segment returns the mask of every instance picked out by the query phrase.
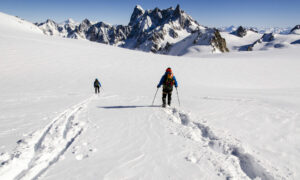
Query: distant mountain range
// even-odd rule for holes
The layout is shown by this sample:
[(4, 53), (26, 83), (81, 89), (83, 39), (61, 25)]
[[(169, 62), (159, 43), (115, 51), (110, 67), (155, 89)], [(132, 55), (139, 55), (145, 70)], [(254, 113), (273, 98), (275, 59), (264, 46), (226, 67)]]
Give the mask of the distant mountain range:
[[(208, 28), (201, 25), (182, 10), (181, 10), (179, 4), (175, 9), (171, 8), (162, 10), (158, 8), (151, 10), (145, 10), (138, 6), (135, 7), (132, 14), (128, 25), (117, 25), (113, 26), (103, 22), (91, 23), (87, 18), (78, 24), (71, 20), (69, 20), (62, 24), (59, 24), (51, 20), (48, 20), (42, 23), (36, 23), (36, 25), (42, 29), (45, 34), (52, 35), (56, 35), (69, 38), (82, 39), (118, 46), (126, 48), (139, 50), (143, 51), (163, 54), (182, 55), (192, 46), (206, 46), (205, 52), (208, 48), (210, 52), (227, 52), (229, 51), (226, 45), (225, 39), (221, 37), (219, 30), (212, 28)], [(177, 47), (176, 50), (172, 49), (173, 47)]]
[(201, 25), (181, 9), (179, 5), (174, 9), (172, 7), (162, 10), (158, 8), (151, 10), (144, 10), (141, 6), (137, 5), (134, 9), (128, 25), (111, 25), (104, 22), (92, 22), (86, 19), (79, 23), (74, 22), (71, 18), (62, 23), (57, 23), (49, 19), (42, 23), (35, 23), (45, 34), (77, 39), (83, 39), (115, 46), (148, 52), (180, 56), (185, 55), (190, 55), (194, 53), (222, 53), (232, 51), (242, 51), (263, 50), (273, 48), (282, 48), (297, 44), (300, 40), (300, 24), (292, 28), (270, 28), (260, 29), (252, 27), (237, 27), (233, 26), (218, 28), (211, 28)]
[[(287, 27), (283, 28), (279, 27), (267, 28), (248, 27), (245, 26), (245, 28), (250, 29), (252, 29), (256, 31), (261, 34), (269, 33), (280, 34), (289, 34), (291, 31), (292, 27)], [(239, 26), (235, 26), (231, 25), (233, 26), (224, 27), (216, 28), (219, 30), (225, 32), (229, 32), (229, 33), (237, 30)]]

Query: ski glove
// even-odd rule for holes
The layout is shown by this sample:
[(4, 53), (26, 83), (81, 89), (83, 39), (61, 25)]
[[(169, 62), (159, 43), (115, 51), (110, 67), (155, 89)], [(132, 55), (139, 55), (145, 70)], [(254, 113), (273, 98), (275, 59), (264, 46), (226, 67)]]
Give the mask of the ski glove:
[(158, 86), (157, 84), (157, 88), (160, 88), (159, 84)]

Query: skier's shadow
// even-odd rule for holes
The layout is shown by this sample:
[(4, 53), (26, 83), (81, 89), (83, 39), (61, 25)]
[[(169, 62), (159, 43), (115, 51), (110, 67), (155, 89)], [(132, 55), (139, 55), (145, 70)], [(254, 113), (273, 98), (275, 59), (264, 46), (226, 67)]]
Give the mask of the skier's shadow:
[(136, 106), (98, 106), (98, 108), (109, 109), (119, 109), (134, 108), (140, 108), (155, 107), (162, 107), (158, 105), (138, 105)]

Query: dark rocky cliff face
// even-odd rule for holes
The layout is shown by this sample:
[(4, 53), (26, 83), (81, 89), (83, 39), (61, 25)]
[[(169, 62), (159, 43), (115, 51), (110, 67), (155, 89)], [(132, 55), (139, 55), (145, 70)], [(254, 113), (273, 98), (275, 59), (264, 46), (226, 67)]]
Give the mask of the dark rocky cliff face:
[(212, 42), (213, 46), (215, 49), (219, 49), (222, 52), (229, 52), (229, 50), (226, 45), (226, 40), (223, 38), (221, 36), (218, 30), (215, 30), (214, 35), (213, 39), (212, 37)]
[(203, 30), (198, 30), (193, 33), (196, 33), (197, 35), (195, 39), (194, 38), (193, 44), (198, 45), (211, 45), (213, 49), (213, 51), (228, 52), (229, 52), (229, 49), (227, 48), (226, 41), (225, 39), (221, 37), (219, 30), (215, 29), (206, 29), (204, 33)]
[(300, 30), (300, 25), (296, 25), (292, 30), (291, 28), (290, 34), (295, 32), (296, 30)]
[(263, 42), (270, 42), (274, 40), (275, 38), (273, 33), (267, 33), (265, 34), (259, 39), (253, 43), (247, 46), (245, 50), (250, 51), (252, 51), (254, 46)]
[(245, 27), (239, 26), (237, 30), (231, 33), (239, 37), (243, 37), (247, 35), (247, 29), (243, 28)]
[[(156, 53), (165, 47), (161, 47), (160, 43), (165, 40), (166, 36), (169, 35), (173, 38), (179, 37), (176, 31), (181, 30), (186, 30), (191, 33), (196, 27), (200, 25), (189, 16), (185, 12), (181, 10), (179, 4), (175, 9), (171, 8), (161, 10), (158, 8), (153, 9), (155, 10), (150, 10), (144, 11), (140, 6), (136, 6), (132, 14), (129, 24), (132, 28), (132, 30), (127, 39), (131, 39), (131, 43), (135, 41), (135, 44), (131, 45), (131, 48), (141, 49), (145, 51), (150, 51)], [(170, 43), (167, 45), (170, 46)]]
[(134, 9), (134, 10), (131, 16), (130, 21), (128, 25), (130, 26), (134, 26), (139, 20), (139, 18), (143, 15), (145, 11), (139, 6), (136, 6)]
[(213, 48), (218, 49), (222, 52), (228, 52), (226, 45), (225, 39), (222, 38), (218, 30), (207, 28), (201, 25), (182, 10), (178, 4), (174, 10), (172, 7), (163, 10), (156, 8), (152, 10), (143, 10), (140, 6), (136, 6), (134, 9), (129, 22), (126, 26), (122, 25), (112, 26), (103, 22), (93, 24), (87, 19), (84, 20), (78, 25), (73, 26), (69, 24), (59, 25), (52, 21), (47, 21), (38, 25), (45, 33), (50, 35), (59, 34), (62, 36), (70, 38), (80, 38), (111, 45), (120, 46), (125, 48), (136, 49), (148, 52), (168, 54), (168, 50), (172, 48), (172, 44), (180, 39), (180, 34), (185, 34), (185, 36), (191, 35), (195, 33), (200, 29), (206, 29), (210, 32), (215, 32), (207, 36), (209, 39), (207, 45), (213, 46)]

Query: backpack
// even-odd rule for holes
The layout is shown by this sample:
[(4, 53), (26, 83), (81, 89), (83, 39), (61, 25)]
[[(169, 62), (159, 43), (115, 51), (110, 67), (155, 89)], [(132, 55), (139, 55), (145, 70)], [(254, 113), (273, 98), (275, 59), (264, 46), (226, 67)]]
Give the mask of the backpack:
[(173, 73), (170, 78), (169, 76), (168, 78), (168, 75), (166, 75), (165, 80), (163, 84), (164, 89), (172, 91), (173, 87), (173, 86), (175, 82), (173, 78)]
[(99, 82), (97, 81), (98, 80), (94, 81), (94, 87), (98, 87), (99, 86)]

